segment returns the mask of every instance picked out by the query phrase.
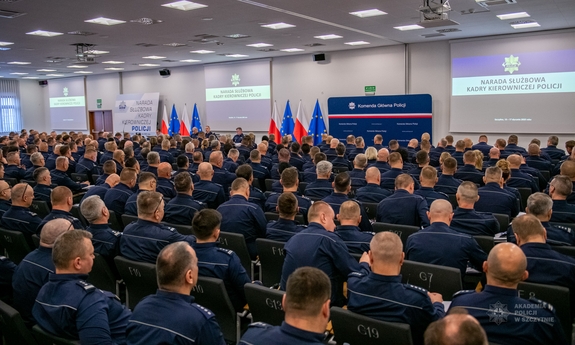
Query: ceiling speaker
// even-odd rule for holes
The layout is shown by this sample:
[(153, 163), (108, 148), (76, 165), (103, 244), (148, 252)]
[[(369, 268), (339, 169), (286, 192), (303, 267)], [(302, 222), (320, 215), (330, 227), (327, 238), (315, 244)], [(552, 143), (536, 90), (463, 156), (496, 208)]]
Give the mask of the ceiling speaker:
[(171, 74), (170, 70), (166, 69), (161, 69), (163, 70), (159, 70), (159, 74), (162, 76), (170, 76)]
[(326, 59), (326, 57), (324, 53), (320, 53), (322, 54), (314, 54), (313, 57), (313, 61), (325, 61)]

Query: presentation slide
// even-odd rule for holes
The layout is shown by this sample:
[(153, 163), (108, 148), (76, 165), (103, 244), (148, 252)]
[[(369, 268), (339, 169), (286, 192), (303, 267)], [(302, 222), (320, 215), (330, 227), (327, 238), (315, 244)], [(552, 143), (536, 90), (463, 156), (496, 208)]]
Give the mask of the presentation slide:
[(55, 130), (71, 131), (69, 130), (83, 131), (87, 130), (87, 116), (84, 83), (84, 77), (76, 78), (54, 79), (49, 81), (49, 98), (50, 106), (51, 128)]
[(204, 66), (205, 74), (206, 100), (206, 115), (207, 121), (204, 125), (209, 125), (214, 131), (234, 131), (237, 127), (241, 127), (246, 131), (268, 131), (271, 112), (271, 93), (270, 89), (271, 73), (270, 59), (246, 62), (208, 65)]
[(451, 78), (452, 85), (450, 127), (450, 132), (534, 133), (575, 133), (575, 48), (574, 32), (568, 33), (544, 34), (526, 36), (508, 37), (499, 39), (455, 41), (451, 43)]

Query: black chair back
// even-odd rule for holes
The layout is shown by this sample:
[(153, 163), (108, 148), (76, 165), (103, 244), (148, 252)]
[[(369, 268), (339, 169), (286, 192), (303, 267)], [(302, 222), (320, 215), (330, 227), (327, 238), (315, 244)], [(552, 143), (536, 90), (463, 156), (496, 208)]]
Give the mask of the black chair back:
[(133, 215), (123, 214), (121, 216), (122, 222), (124, 226), (124, 228), (130, 224), (131, 223), (138, 220), (138, 217)]
[(305, 190), (308, 184), (307, 182), (299, 182), (298, 189), (298, 191), (300, 195), (304, 195), (305, 194)]
[(371, 219), (376, 219), (377, 213), (377, 209), (378, 203), (361, 202), (361, 204), (364, 208), (370, 220)]
[(44, 218), (45, 217), (51, 212), (47, 202), (40, 200), (33, 200), (31, 204), (29, 210), (37, 214), (40, 218)]
[(89, 226), (89, 224), (85, 217), (82, 214), (79, 205), (74, 205), (71, 210), (70, 212), (74, 217), (79, 219), (82, 224), (85, 228)]
[(348, 172), (349, 170), (349, 168), (348, 167), (340, 166), (333, 166), (332, 169), (333, 173), (336, 175), (342, 172)]
[(227, 293), (224, 283), (221, 279), (200, 276), (196, 285), (190, 294), (194, 297), (196, 303), (212, 311), (216, 316), (219, 325), (225, 339), (232, 342), (239, 342), (239, 326), (237, 323), (237, 315)]
[(416, 226), (393, 224), (376, 222), (372, 224), (374, 232), (390, 231), (396, 233), (401, 239), (405, 249), (406, 242), (408, 237), (412, 234), (417, 232), (421, 229)]
[(260, 279), (264, 286), (272, 286), (277, 283), (280, 283), (281, 279), (282, 269), (285, 258), (284, 249), (285, 243), (283, 242), (275, 241), (267, 239), (258, 238), (256, 241), (257, 248), (261, 266), (261, 274)]
[(192, 227), (190, 224), (189, 226), (177, 224), (162, 222), (162, 224), (167, 226), (175, 228), (180, 234), (187, 235), (193, 235)]
[(455, 210), (458, 206), (457, 200), (456, 198), (456, 194), (447, 194), (448, 196), (449, 201), (451, 204), (453, 209)]
[(244, 285), (244, 289), (250, 312), (254, 322), (263, 322), (271, 325), (278, 326), (284, 321), (285, 314), (282, 307), (282, 299), (285, 292), (280, 290), (267, 288), (256, 284), (249, 283)]
[(19, 181), (15, 178), (5, 177), (2, 179), (10, 185), (10, 187), (11, 187), (15, 186), (18, 182)]
[(239, 258), (242, 265), (250, 275), (253, 280), (253, 274), (252, 263), (250, 255), (243, 235), (234, 233), (224, 232), (221, 231), (219, 239), (220, 247), (234, 251)]
[(114, 259), (116, 266), (126, 286), (126, 303), (129, 308), (133, 310), (137, 303), (145, 297), (156, 293), (157, 288), (156, 273), (156, 265), (154, 264), (133, 261), (121, 256), (116, 256)]
[(36, 234), (34, 234), (30, 237), (32, 237), (32, 240), (36, 249), (37, 248), (40, 246), (40, 237)]
[(506, 232), (509, 224), (509, 215), (505, 214), (492, 213), (492, 215), (496, 218), (499, 223), (500, 229), (499, 231), (502, 232)]
[(81, 183), (89, 180), (89, 178), (87, 174), (73, 173), (71, 174), (71, 178), (73, 181)]
[(558, 246), (552, 245), (551, 248), (556, 251), (564, 255), (571, 256), (569, 257), (575, 258), (575, 246)]
[(405, 261), (401, 268), (402, 282), (408, 284), (414, 285), (425, 289), (431, 292), (436, 292), (441, 294), (445, 300), (450, 300), (454, 293), (462, 290), (462, 279), (460, 270), (455, 268), (406, 260)]
[(37, 184), (37, 182), (33, 180), (27, 180), (23, 179), (19, 181), (22, 183), (26, 183), (30, 185), (31, 187), (35, 187)]
[(495, 245), (494, 238), (495, 237), (491, 236), (475, 235), (477, 236), (472, 236), (487, 255)]
[(108, 210), (109, 212), (109, 218), (108, 223), (111, 229), (122, 232), (124, 227), (121, 221), (120, 217), (117, 216), (113, 210)]
[(520, 211), (524, 212), (525, 208), (526, 208), (527, 202), (528, 197), (532, 194), (532, 192), (531, 188), (517, 188), (517, 189), (519, 192), (521, 197), (520, 204)]
[(113, 270), (108, 263), (105, 258), (97, 253), (95, 253), (95, 256), (92, 269), (87, 280), (90, 283), (99, 289), (112, 292), (119, 296), (118, 286), (117, 288), (116, 278)]
[(0, 227), (0, 244), (6, 251), (7, 255), (15, 264), (19, 264), (23, 260), (26, 255), (32, 251), (27, 241), (25, 236), (22, 232), (18, 231), (8, 230)]
[(102, 175), (98, 175), (92, 174), (91, 180), (91, 184), (94, 185), (95, 185), (97, 181), (100, 177)]
[(348, 311), (338, 307), (331, 307), (331, 319), (336, 343), (339, 345), (348, 344), (375, 345), (413, 345), (410, 327), (408, 324), (386, 322), (377, 320)]
[(561, 324), (567, 338), (567, 339), (571, 339), (572, 331), (572, 318), (570, 306), (570, 292), (568, 288), (555, 285), (550, 285), (524, 282), (520, 282), (518, 286), (518, 295), (522, 298), (529, 299), (533, 297), (548, 303), (552, 305), (555, 309), (556, 314)]
[(270, 179), (265, 179), (265, 190), (266, 192), (270, 192), (272, 191), (272, 187), (276, 180)]
[(19, 312), (7, 304), (0, 300), (0, 332), (4, 339), (6, 344), (24, 344), (35, 345), (37, 343), (29, 329), (26, 326)]
[(80, 341), (78, 340), (65, 339), (49, 333), (44, 330), (38, 325), (33, 325), (32, 332), (39, 345), (80, 345)]

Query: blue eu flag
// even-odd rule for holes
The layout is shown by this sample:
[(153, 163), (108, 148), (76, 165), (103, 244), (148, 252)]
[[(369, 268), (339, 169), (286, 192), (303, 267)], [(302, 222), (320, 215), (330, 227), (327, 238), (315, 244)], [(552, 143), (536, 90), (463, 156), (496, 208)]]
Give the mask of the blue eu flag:
[(316, 99), (316, 103), (313, 111), (309, 129), (307, 134), (313, 137), (314, 147), (321, 143), (322, 139), (322, 134), (327, 133), (327, 131), (319, 103)]
[(289, 103), (289, 99), (286, 104), (286, 107), (284, 113), (281, 127), (280, 132), (282, 136), (288, 135), (289, 134), (293, 136), (294, 129), (295, 125), (293, 117)]
[(197, 109), (197, 105), (195, 103), (194, 106), (192, 117), (192, 123), (191, 128), (197, 127), (199, 133), (203, 131), (201, 123), (199, 114)]
[(179, 134), (180, 130), (180, 122), (176, 111), (175, 104), (174, 104), (172, 108), (169, 126), (168, 129), (168, 135), (171, 136), (176, 135), (174, 134)]

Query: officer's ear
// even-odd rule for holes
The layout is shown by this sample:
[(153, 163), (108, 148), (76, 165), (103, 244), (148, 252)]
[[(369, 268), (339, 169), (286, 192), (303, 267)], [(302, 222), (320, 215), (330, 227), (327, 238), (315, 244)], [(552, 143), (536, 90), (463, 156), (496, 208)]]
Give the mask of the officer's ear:
[(482, 179), (484, 183), (485, 185), (487, 182), (486, 178), (484, 175)]
[(484, 273), (487, 274), (488, 272), (488, 265), (487, 261), (484, 261), (482, 267)]
[(400, 263), (399, 261), (400, 266), (402, 266), (404, 262), (405, 258), (405, 254), (404, 252), (400, 253), (402, 254), (401, 256)]
[(220, 237), (220, 229), (218, 228), (216, 229), (215, 229), (212, 237), (216, 240)]
[(330, 306), (331, 300), (329, 299), (323, 304), (322, 309), (322, 316), (323, 316), (325, 320), (329, 320), (330, 314)]
[(429, 220), (430, 217), (430, 212), (428, 211), (426, 211), (426, 214)]
[(529, 272), (526, 270), (525, 270), (522, 276), (521, 281), (523, 281), (527, 280), (529, 276)]

